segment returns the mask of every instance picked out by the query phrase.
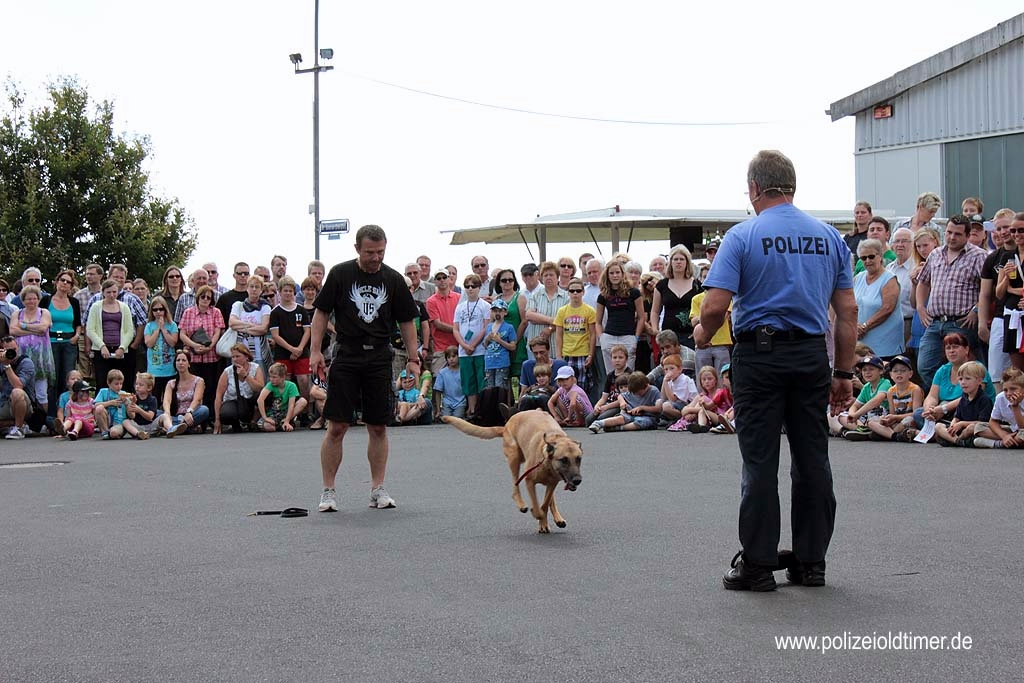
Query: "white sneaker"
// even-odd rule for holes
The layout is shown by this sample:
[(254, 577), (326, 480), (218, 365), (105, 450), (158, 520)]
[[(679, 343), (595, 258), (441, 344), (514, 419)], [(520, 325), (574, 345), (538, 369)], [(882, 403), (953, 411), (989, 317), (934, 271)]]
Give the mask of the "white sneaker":
[(25, 437), (24, 433), (16, 426), (11, 426), (5, 438), (6, 439), (13, 440), (17, 440), (24, 439)]
[(602, 421), (598, 420), (589, 425), (589, 429), (592, 433), (597, 434), (604, 432), (604, 427)]
[(395, 501), (388, 493), (382, 485), (371, 490), (369, 508), (385, 509), (397, 507)]
[(318, 508), (319, 512), (333, 512), (338, 510), (337, 504), (336, 493), (335, 489), (329, 488), (325, 488), (322, 492)]

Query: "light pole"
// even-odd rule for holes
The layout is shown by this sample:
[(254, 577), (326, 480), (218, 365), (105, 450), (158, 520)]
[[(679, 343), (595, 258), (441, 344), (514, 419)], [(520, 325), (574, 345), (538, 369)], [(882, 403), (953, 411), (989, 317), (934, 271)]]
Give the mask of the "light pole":
[(311, 68), (303, 69), (299, 67), (302, 61), (301, 53), (290, 54), (289, 58), (294, 67), (296, 74), (312, 73), (314, 81), (313, 116), (313, 170), (314, 200), (313, 204), (315, 259), (319, 260), (319, 234), (320, 212), (319, 189), (319, 72), (332, 70), (334, 66), (321, 66), (318, 58), (329, 60), (333, 58), (333, 50), (329, 48), (319, 49), (319, 37), (318, 33), (319, 19), (319, 0), (315, 0), (314, 27), (314, 64)]

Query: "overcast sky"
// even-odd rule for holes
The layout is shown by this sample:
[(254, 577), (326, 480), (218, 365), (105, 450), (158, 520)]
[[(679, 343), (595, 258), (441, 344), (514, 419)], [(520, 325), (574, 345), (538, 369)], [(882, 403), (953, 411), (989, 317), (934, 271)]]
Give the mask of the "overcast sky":
[[(946, 1), (881, 3), (623, 2), (348, 2), (321, 0), (320, 46), (334, 48), (333, 71), (321, 75), (321, 217), (380, 224), (389, 235), (387, 263), (399, 269), (423, 252), (466, 273), (473, 253), (489, 254), (492, 265), (517, 266), (530, 258), (525, 247), (450, 246), (440, 230), (530, 221), (534, 216), (618, 206), (625, 208), (745, 209), (745, 166), (757, 148), (779, 148), (795, 161), (798, 177), (797, 205), (810, 209), (848, 209), (854, 203), (853, 119), (832, 123), (824, 113), (829, 104), (1020, 13), (1020, 0)], [(272, 254), (282, 252), (299, 275), (314, 251), (312, 204), (312, 75), (295, 76), (287, 55), (300, 51), (309, 67), (313, 56), (313, 0), (245, 1), (34, 0), (4, 4), (0, 67), (38, 102), (44, 82), (66, 75), (76, 77), (95, 98), (113, 100), (118, 130), (151, 139), (150, 169), (157, 193), (178, 198), (195, 220), (200, 242), (189, 268), (212, 258), (225, 270), (236, 260), (268, 265)], [(321, 243), (321, 259), (329, 264), (353, 257), (351, 236)], [(631, 252), (645, 262), (668, 243), (633, 244)], [(554, 245), (547, 255), (579, 254), (582, 245)], [(582, 121), (563, 116), (693, 125)]]

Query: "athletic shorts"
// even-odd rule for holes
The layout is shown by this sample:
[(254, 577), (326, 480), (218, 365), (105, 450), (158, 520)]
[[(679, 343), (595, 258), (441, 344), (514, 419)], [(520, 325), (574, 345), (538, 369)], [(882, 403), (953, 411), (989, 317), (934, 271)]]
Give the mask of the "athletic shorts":
[(287, 368), (287, 372), (289, 376), (293, 375), (298, 376), (311, 374), (310, 372), (309, 357), (304, 357), (295, 360), (287, 359), (276, 360), (273, 362), (283, 364)]
[(374, 425), (386, 425), (394, 418), (395, 402), (391, 365), (391, 350), (387, 344), (370, 350), (340, 348), (329, 369), (327, 397), (323, 413), (328, 420), (354, 424), (357, 410), (361, 410), (363, 423)]
[(480, 394), (485, 387), (485, 375), (484, 371), (485, 359), (484, 355), (460, 357), (460, 379), (463, 392), (466, 397)]

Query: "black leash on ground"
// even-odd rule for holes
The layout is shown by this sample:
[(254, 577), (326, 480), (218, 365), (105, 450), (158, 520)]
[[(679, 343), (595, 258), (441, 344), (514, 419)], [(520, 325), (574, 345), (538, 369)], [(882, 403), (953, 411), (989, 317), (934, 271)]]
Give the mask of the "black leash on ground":
[(282, 510), (260, 510), (249, 513), (247, 516), (279, 516), (282, 518), (291, 518), (308, 516), (308, 510), (303, 508), (293, 507)]

